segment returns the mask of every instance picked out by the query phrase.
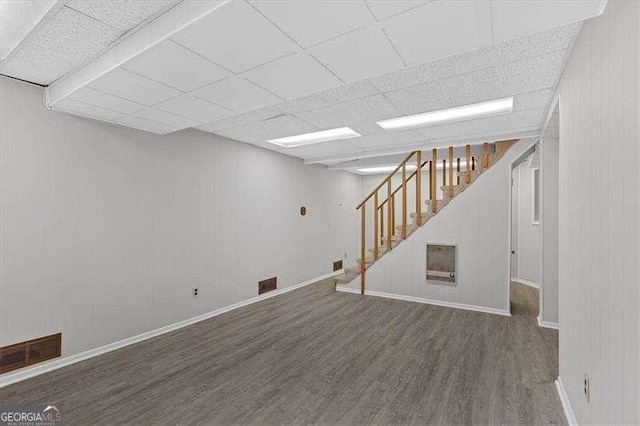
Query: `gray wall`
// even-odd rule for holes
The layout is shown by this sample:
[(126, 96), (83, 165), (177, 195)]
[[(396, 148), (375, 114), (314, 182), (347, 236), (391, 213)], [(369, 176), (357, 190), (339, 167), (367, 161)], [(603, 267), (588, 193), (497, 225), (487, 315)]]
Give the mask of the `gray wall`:
[[(324, 166), (304, 166), (300, 160), (191, 129), (162, 137), (48, 111), (42, 104), (43, 89), (5, 78), (1, 78), (1, 260), (0, 345), (5, 345), (56, 332), (63, 332), (63, 355), (70, 355), (183, 320), (257, 295), (257, 281), (277, 275), (279, 289), (331, 272), (333, 261), (348, 255), (347, 262), (354, 262), (358, 238), (358, 217), (354, 208), (360, 198), (360, 178), (350, 173), (329, 171)], [(201, 297), (193, 300), (190, 289), (197, 285)], [(308, 214), (301, 218), (298, 207), (306, 205)]]
[(517, 174), (514, 184), (519, 186), (516, 191), (517, 195), (514, 200), (517, 204), (514, 209), (518, 216), (514, 223), (514, 232), (517, 232), (517, 246), (516, 250), (517, 270), (517, 274), (514, 278), (541, 285), (541, 228), (539, 223), (533, 224), (534, 189), (533, 191), (534, 169), (528, 166), (527, 162), (522, 162), (514, 169)]
[[(609, 1), (603, 16), (585, 23), (566, 66), (560, 85), (559, 240), (560, 375), (579, 423), (640, 423), (639, 360), (640, 319), (639, 222), (640, 169), (639, 165), (639, 87), (640, 1)], [(582, 391), (584, 374), (591, 377), (591, 403), (585, 400)]]

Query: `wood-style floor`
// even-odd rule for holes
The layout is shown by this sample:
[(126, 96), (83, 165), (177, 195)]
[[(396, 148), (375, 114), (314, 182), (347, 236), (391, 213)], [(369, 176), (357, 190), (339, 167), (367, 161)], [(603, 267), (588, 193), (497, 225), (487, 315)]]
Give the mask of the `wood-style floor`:
[(558, 332), (536, 326), (536, 289), (513, 285), (513, 317), (508, 317), (345, 293), (336, 293), (332, 282), (326, 281), (251, 305), (177, 331), (1, 389), (0, 402), (44, 403), (57, 405), (66, 424), (299, 424), (318, 423), (341, 424), (533, 424), (566, 423), (556, 391)]

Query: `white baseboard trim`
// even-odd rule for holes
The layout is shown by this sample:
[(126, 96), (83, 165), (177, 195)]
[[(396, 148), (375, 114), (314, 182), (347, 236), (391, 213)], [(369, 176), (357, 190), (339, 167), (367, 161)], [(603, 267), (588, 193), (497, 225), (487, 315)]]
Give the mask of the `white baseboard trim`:
[(519, 278), (512, 278), (511, 281), (517, 282), (521, 284), (529, 286), (534, 288), (539, 289), (541, 288), (541, 285), (530, 281)]
[[(468, 310), (506, 316), (511, 316), (510, 311), (506, 310), (466, 304), (423, 298), (375, 291), (365, 290), (365, 295), (387, 298), (406, 301), (433, 305), (447, 307), (451, 308)], [(359, 294), (361, 290), (337, 285), (336, 291)]]
[(562, 381), (559, 376), (555, 382), (557, 391), (563, 408), (566, 419), (569, 425), (579, 425), (576, 419), (575, 414), (572, 408)]
[(553, 329), (557, 330), (561, 329), (559, 323), (553, 322), (543, 321), (540, 315), (537, 317), (538, 325), (541, 327)]
[(56, 359), (13, 372), (6, 373), (0, 376), (0, 388), (64, 367), (88, 359), (170, 332), (251, 304), (275, 297), (311, 284), (342, 274), (345, 270), (340, 270), (317, 277), (307, 281), (284, 288), (276, 290), (248, 299), (178, 322), (112, 343), (65, 357)]

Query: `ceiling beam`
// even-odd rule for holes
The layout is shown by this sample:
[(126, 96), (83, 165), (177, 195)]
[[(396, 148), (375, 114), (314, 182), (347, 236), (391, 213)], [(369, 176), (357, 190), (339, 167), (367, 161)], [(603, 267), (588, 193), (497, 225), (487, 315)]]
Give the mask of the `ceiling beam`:
[(314, 157), (305, 159), (303, 164), (318, 164), (333, 165), (353, 160), (386, 156), (397, 154), (406, 154), (414, 150), (423, 150), (435, 148), (444, 148), (450, 146), (458, 147), (468, 144), (477, 144), (489, 141), (494, 141), (535, 137), (539, 137), (541, 132), (539, 126), (523, 128), (501, 133), (496, 133), (484, 135), (478, 135), (467, 137), (461, 137), (433, 140), (420, 144), (407, 145), (403, 146), (360, 151), (348, 153)]
[(211, 13), (231, 0), (202, 1), (196, 0), (185, 0), (140, 29), (136, 32), (100, 56), (55, 82), (46, 89), (46, 102), (49, 107), (112, 70), (120, 66), (129, 60)]

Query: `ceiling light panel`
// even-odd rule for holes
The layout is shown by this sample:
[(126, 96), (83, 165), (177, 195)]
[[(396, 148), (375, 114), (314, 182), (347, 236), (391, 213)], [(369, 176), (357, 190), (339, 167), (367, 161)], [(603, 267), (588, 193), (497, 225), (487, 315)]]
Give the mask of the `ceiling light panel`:
[(152, 105), (167, 99), (180, 95), (179, 91), (122, 69), (117, 68), (89, 84), (89, 87), (108, 93), (136, 102), (146, 105)]
[(296, 2), (290, 1), (252, 1), (251, 4), (276, 25), (291, 37), (301, 46), (306, 48), (375, 22), (371, 14), (363, 2), (336, 0), (309, 0)]
[(248, 112), (258, 108), (281, 102), (281, 98), (240, 77), (233, 77), (209, 85), (192, 92), (193, 95), (236, 112)]
[(223, 79), (231, 75), (229, 72), (196, 54), (169, 40), (160, 43), (127, 62), (123, 68), (183, 91), (189, 91)]
[(494, 115), (509, 113), (513, 112), (513, 97), (502, 99), (494, 100), (476, 104), (468, 105), (442, 110), (378, 121), (376, 123), (386, 130), (389, 131), (422, 127), (443, 123), (462, 121), (466, 120)]
[[(388, 174), (393, 172), (399, 165), (389, 165), (387, 166), (380, 166), (368, 167), (356, 169), (357, 172), (363, 174)], [(406, 165), (406, 171), (412, 172), (418, 169), (415, 165)], [(401, 169), (397, 171), (401, 174)]]
[(357, 81), (403, 68), (404, 64), (380, 28), (373, 27), (355, 31), (314, 47), (310, 52), (345, 82), (352, 82)]
[(367, 0), (367, 5), (378, 21), (403, 13), (421, 6), (428, 3), (430, 0)]
[(267, 142), (287, 148), (338, 140), (348, 139), (362, 136), (348, 127), (344, 127), (342, 128), (338, 128), (316, 132), (268, 140)]
[(242, 72), (278, 58), (297, 51), (297, 46), (290, 39), (252, 7), (243, 1), (232, 1), (174, 35), (172, 39), (202, 55), (217, 64), (236, 73)]
[(156, 108), (165, 111), (184, 117), (186, 117), (201, 123), (206, 123), (221, 119), (235, 114), (227, 109), (192, 96), (184, 94), (156, 105)]
[[(383, 23), (384, 30), (407, 64), (421, 63), (479, 48), (484, 44), (489, 44), (491, 40), (482, 40), (480, 27), (478, 22), (477, 9), (483, 3), (467, 1), (449, 2), (432, 2), (426, 5), (389, 19)], [(487, 17), (486, 26), (490, 27), (490, 21)], [(490, 2), (485, 2), (486, 7), (490, 7)]]
[(130, 114), (145, 108), (144, 105), (131, 101), (106, 93), (96, 90), (90, 88), (85, 86), (70, 95), (68, 99), (72, 99), (83, 103), (92, 105), (114, 111), (120, 112), (124, 114)]
[(244, 74), (245, 78), (285, 99), (293, 99), (328, 89), (342, 84), (342, 82), (310, 55), (306, 53), (297, 53), (277, 60), (261, 66)]

